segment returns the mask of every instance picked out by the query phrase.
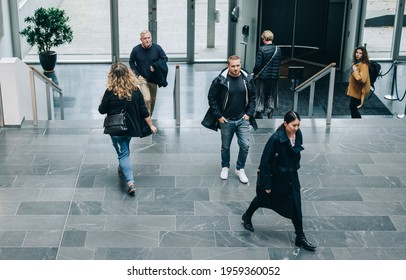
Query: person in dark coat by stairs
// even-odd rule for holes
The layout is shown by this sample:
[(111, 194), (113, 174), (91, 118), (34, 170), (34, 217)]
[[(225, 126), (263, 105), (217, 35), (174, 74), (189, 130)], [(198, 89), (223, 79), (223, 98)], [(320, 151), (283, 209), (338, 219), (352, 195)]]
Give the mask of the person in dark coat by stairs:
[(313, 251), (317, 248), (306, 239), (303, 229), (301, 203), (300, 184), (298, 174), (301, 156), (300, 152), (304, 149), (302, 145), (303, 141), (301, 130), (299, 129), (301, 119), (297, 112), (289, 111), (284, 115), (284, 122), (268, 140), (262, 154), (258, 173), (256, 191), (257, 195), (252, 201), (249, 207), (242, 217), (244, 228), (253, 232), (254, 230), (251, 219), (255, 211), (261, 207), (272, 209), (284, 217), (292, 220), (296, 234), (295, 245), (303, 248), (307, 250)]
[(266, 30), (262, 33), (261, 37), (263, 45), (259, 47), (253, 72), (255, 79), (257, 97), (256, 95), (256, 113), (255, 118), (262, 118), (262, 114), (266, 114), (269, 119), (271, 118), (277, 106), (278, 90), (278, 81), (280, 73), (280, 67), (282, 55), (280, 48), (273, 44), (274, 35), (270, 30)]

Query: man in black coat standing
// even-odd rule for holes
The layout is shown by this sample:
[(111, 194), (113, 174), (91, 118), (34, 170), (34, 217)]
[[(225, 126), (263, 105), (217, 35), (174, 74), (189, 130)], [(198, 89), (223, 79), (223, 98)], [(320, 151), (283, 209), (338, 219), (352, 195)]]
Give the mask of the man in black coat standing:
[(235, 173), (242, 183), (249, 183), (244, 169), (250, 145), (250, 125), (257, 130), (257, 126), (254, 118), (255, 110), (255, 86), (252, 77), (245, 71), (241, 69), (241, 61), (238, 56), (233, 55), (228, 58), (228, 67), (224, 69), (213, 81), (209, 90), (208, 96), (209, 108), (201, 124), (208, 128), (216, 130), (220, 127), (221, 133), (221, 161), (222, 169), (220, 175), (221, 179), (227, 180), (230, 166), (230, 146), (235, 133), (238, 140), (239, 150)]

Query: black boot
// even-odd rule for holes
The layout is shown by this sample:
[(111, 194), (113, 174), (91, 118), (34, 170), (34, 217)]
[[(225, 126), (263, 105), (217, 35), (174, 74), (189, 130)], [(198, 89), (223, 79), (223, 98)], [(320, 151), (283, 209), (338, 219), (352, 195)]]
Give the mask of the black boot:
[(316, 247), (316, 246), (312, 244), (308, 241), (304, 235), (299, 235), (301, 236), (296, 236), (295, 243), (296, 246), (304, 248), (306, 250), (311, 251), (315, 251)]
[(251, 220), (251, 218), (248, 218), (245, 213), (244, 213), (242, 217), (243, 223), (244, 228), (252, 232), (254, 232), (254, 230)]

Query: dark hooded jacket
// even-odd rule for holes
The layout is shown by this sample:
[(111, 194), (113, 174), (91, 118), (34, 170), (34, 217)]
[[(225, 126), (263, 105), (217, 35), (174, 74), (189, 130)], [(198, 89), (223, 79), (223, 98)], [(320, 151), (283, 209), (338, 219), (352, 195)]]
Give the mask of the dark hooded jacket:
[[(219, 127), (218, 119), (222, 116), (227, 104), (229, 92), (229, 89), (227, 80), (228, 68), (226, 68), (221, 71), (221, 73), (213, 80), (208, 93), (208, 98), (209, 108), (201, 124), (205, 127), (217, 131)], [(245, 86), (246, 92), (246, 100), (245, 113), (250, 117), (249, 121), (252, 126), (255, 130), (258, 128), (254, 116), (255, 112), (256, 100), (256, 93), (254, 81), (250, 75), (245, 70), (241, 69), (241, 74), (243, 78)]]

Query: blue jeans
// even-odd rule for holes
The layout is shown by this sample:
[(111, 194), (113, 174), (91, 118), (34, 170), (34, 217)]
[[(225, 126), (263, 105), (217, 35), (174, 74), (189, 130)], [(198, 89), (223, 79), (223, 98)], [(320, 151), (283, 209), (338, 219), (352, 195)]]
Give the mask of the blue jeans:
[(245, 168), (245, 163), (248, 155), (250, 143), (250, 130), (249, 126), (250, 124), (248, 120), (240, 119), (238, 120), (229, 120), (225, 123), (220, 123), (221, 135), (222, 144), (221, 151), (221, 161), (222, 167), (230, 167), (230, 147), (234, 134), (236, 134), (239, 147), (239, 151), (238, 156), (236, 168), (237, 170)]
[(134, 180), (133, 174), (130, 157), (130, 150), (129, 146), (131, 139), (131, 137), (125, 136), (111, 136), (112, 143), (117, 153), (118, 157), (119, 165), (120, 169), (123, 173), (126, 181), (126, 183), (133, 182)]

